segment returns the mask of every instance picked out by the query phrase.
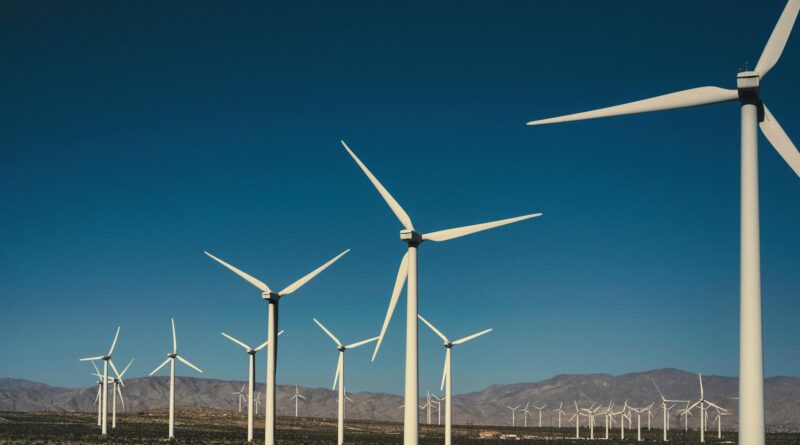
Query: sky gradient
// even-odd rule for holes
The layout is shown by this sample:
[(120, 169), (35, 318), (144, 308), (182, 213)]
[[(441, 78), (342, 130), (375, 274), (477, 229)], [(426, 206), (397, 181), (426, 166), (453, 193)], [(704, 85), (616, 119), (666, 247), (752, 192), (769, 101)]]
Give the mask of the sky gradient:
[[(745, 9), (743, 1), (693, 2), (416, 2), (393, 5), (361, 2), (146, 2), (120, 3), (4, 2), (0, 12), (0, 48), (5, 60), (0, 91), (0, 237), (0, 376), (26, 378), (63, 386), (91, 386), (90, 366), (76, 359), (107, 351), (117, 325), (123, 326), (114, 362), (136, 359), (129, 376), (145, 376), (163, 360), (170, 346), (169, 318), (176, 318), (179, 352), (216, 379), (246, 379), (247, 355), (219, 334), (223, 330), (253, 345), (266, 337), (266, 307), (257, 290), (205, 256), (206, 249), (279, 290), (348, 247), (351, 253), (281, 304), (278, 382), (330, 387), (338, 357), (332, 343), (311, 320), (316, 317), (348, 344), (378, 334), (405, 245), (398, 239), (400, 224), (338, 141), (344, 139), (410, 214), (417, 228), (424, 232), (542, 211), (540, 218), (420, 249), (420, 312), (453, 339), (490, 327), (495, 331), (454, 351), (454, 392), (474, 391), (490, 384), (539, 380), (560, 373), (621, 373), (668, 366), (724, 376), (738, 374), (739, 109), (735, 103), (533, 128), (524, 122), (705, 85), (734, 88), (736, 71), (754, 66), (785, 3), (771, 0)], [(760, 143), (762, 271), (766, 375), (799, 375), (800, 302), (800, 180), (761, 136)], [(402, 392), (405, 303), (402, 299), (375, 363), (369, 346), (348, 354), (348, 390)], [(800, 142), (800, 30), (795, 29), (781, 59), (762, 85), (763, 98), (791, 138)], [(439, 340), (420, 324), (420, 390), (438, 388), (444, 354)], [(256, 375), (263, 381), (264, 355)], [(195, 375), (179, 364), (179, 375)]]

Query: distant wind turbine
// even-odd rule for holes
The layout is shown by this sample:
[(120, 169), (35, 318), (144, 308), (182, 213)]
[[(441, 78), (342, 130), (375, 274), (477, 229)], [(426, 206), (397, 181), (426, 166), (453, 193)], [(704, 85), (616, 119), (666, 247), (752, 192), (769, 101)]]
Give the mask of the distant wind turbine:
[(346, 398), (345, 387), (345, 370), (344, 355), (345, 351), (359, 347), (378, 340), (378, 337), (374, 337), (344, 346), (335, 335), (330, 331), (320, 322), (315, 317), (313, 320), (334, 342), (338, 351), (338, 361), (333, 384), (333, 389), (335, 389), (338, 381), (339, 396), (338, 401), (338, 444), (342, 445), (344, 441), (345, 396)]
[(403, 445), (417, 445), (419, 437), (418, 413), (412, 406), (416, 406), (419, 395), (418, 374), (418, 328), (417, 317), (418, 313), (417, 262), (417, 250), (420, 244), (425, 241), (439, 242), (453, 239), (501, 226), (540, 216), (540, 213), (533, 214), (491, 222), (432, 232), (424, 234), (416, 231), (408, 214), (353, 152), (344, 141), (340, 142), (368, 178), (398, 219), (404, 228), (400, 233), (400, 239), (408, 245), (408, 249), (401, 262), (391, 299), (381, 332), (373, 354), (373, 361), (377, 354), (403, 287), (407, 283), (406, 342), (405, 382), (404, 389), (405, 404)]
[(268, 302), (268, 336), (267, 340), (271, 347), (267, 349), (265, 416), (265, 445), (275, 445), (276, 391), (276, 365), (278, 345), (277, 341), (278, 329), (278, 304), (280, 299), (296, 291), (348, 252), (349, 248), (332, 259), (279, 292), (273, 292), (265, 283), (207, 252), (205, 254), (260, 290), (262, 298)]
[[(452, 377), (451, 354), (453, 346), (460, 345), (488, 333), (493, 329), (487, 329), (451, 342), (445, 335), (430, 322), (420, 315), (417, 317), (427, 326), (443, 341), (443, 345), (445, 349), (445, 359), (441, 384), (440, 389), (445, 388), (445, 445), (451, 445), (452, 437)], [(526, 416), (526, 424), (527, 422), (527, 414)]]
[(305, 399), (303, 400), (307, 399), (299, 393), (298, 387), (299, 386), (295, 385), (295, 390), (294, 394), (289, 400), (289, 401), (294, 400), (295, 402), (295, 416), (297, 419), (298, 415), (298, 407), (299, 399)]
[[(255, 374), (256, 370), (255, 357), (257, 352), (269, 345), (269, 340), (265, 341), (255, 348), (253, 348), (241, 341), (222, 331), (221, 335), (243, 348), (248, 355), (249, 366), (248, 375), (248, 392), (246, 397), (243, 393), (244, 385), (239, 393), (239, 412), (241, 413), (243, 400), (247, 402), (248, 418), (247, 436), (248, 443), (252, 443), (254, 435), (254, 421), (253, 417), (254, 407), (254, 402)], [(284, 332), (283, 330), (277, 333), (279, 337)]]
[(177, 346), (176, 333), (174, 319), (171, 319), (172, 328), (173, 352), (167, 354), (167, 359), (148, 375), (152, 376), (168, 363), (170, 363), (170, 376), (169, 399), (169, 422), (168, 439), (174, 439), (174, 422), (175, 408), (174, 404), (175, 386), (175, 361), (176, 359), (195, 370), (202, 373), (203, 371), (178, 354), (177, 351)]
[(107, 436), (107, 415), (108, 409), (107, 405), (108, 397), (108, 382), (109, 384), (108, 368), (110, 364), (116, 376), (119, 377), (119, 373), (111, 358), (114, 349), (120, 332), (120, 327), (118, 327), (111, 346), (107, 354), (99, 356), (85, 358), (81, 358), (80, 361), (90, 361), (103, 360), (103, 378), (101, 403), (102, 409), (102, 435)]

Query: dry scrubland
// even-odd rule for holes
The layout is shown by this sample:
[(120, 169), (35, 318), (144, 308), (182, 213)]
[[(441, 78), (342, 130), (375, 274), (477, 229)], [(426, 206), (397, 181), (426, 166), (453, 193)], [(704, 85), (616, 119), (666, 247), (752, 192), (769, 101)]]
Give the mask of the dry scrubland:
[[(34, 413), (0, 412), (0, 444), (93, 444), (101, 442), (95, 414), (85, 413)], [(229, 411), (204, 409), (180, 409), (176, 421), (177, 443), (198, 444), (242, 444), (246, 435), (246, 422), (243, 416)], [(478, 432), (490, 430), (534, 437), (523, 439), (519, 443), (587, 444), (589, 440), (574, 440), (574, 428), (530, 428), (454, 426), (454, 444), (485, 444), (508, 443), (507, 439), (477, 439)], [(166, 412), (153, 412), (143, 414), (118, 416), (119, 425), (106, 442), (118, 444), (153, 444), (166, 442)], [(336, 437), (336, 419), (295, 418), (278, 418), (277, 438), (281, 444), (334, 444)], [(402, 424), (396, 423), (349, 421), (346, 427), (346, 442), (353, 444), (401, 444)], [(420, 444), (443, 444), (442, 427), (422, 425)], [(767, 434), (767, 443), (771, 445), (800, 444), (800, 434), (782, 433)], [(672, 435), (672, 444), (699, 443), (699, 435), (694, 431), (685, 436), (681, 430)], [(660, 429), (643, 433), (648, 443), (661, 443)], [(735, 443), (736, 434), (728, 431), (721, 442), (717, 440), (715, 432), (709, 443)], [(263, 420), (259, 419), (256, 433), (257, 443), (263, 443)], [(599, 444), (621, 444), (615, 431), (611, 441), (594, 441)], [(635, 436), (635, 430), (626, 433), (626, 443), (632, 443), (630, 438)], [(602, 427), (595, 430), (596, 435), (604, 434)], [(588, 431), (583, 428), (582, 435), (588, 435)]]

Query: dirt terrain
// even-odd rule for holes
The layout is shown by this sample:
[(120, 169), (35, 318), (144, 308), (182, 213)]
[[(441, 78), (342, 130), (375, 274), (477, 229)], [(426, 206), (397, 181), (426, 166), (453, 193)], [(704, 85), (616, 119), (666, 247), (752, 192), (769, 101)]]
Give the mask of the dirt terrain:
[[(70, 413), (0, 412), (0, 444), (93, 444), (101, 442), (96, 414), (84, 413)], [(246, 421), (243, 415), (232, 411), (202, 408), (179, 409), (176, 419), (176, 443), (207, 444), (240, 444), (246, 441)], [(525, 428), (473, 426), (456, 426), (454, 430), (454, 444), (482, 444), (507, 443), (509, 439), (494, 438), (479, 439), (480, 433), (493, 432), (516, 435), (522, 443), (588, 444), (588, 439), (574, 440), (574, 428)], [(117, 444), (164, 444), (167, 432), (166, 413), (160, 410), (134, 415), (118, 415), (118, 426), (105, 441)], [(336, 437), (336, 419), (280, 417), (278, 422), (277, 437), (280, 444), (334, 444)], [(351, 421), (346, 424), (346, 442), (354, 444), (376, 444), (401, 443), (402, 424), (390, 422)], [(420, 444), (438, 444), (443, 442), (443, 427), (422, 425)], [(770, 433), (766, 439), (769, 445), (800, 444), (800, 434), (786, 433)], [(673, 431), (672, 444), (699, 443), (698, 432)], [(626, 431), (626, 441), (620, 441), (618, 431), (614, 431), (610, 441), (596, 440), (597, 443), (612, 444), (630, 443), (635, 441), (636, 430)], [(736, 443), (736, 432), (724, 432), (723, 440), (718, 440), (715, 433), (708, 433), (709, 443)], [(642, 432), (647, 443), (661, 443), (661, 431), (655, 429)], [(263, 442), (263, 419), (257, 419), (256, 443)], [(595, 429), (596, 438), (605, 434), (601, 426)], [(580, 432), (583, 437), (589, 436), (586, 428)]]

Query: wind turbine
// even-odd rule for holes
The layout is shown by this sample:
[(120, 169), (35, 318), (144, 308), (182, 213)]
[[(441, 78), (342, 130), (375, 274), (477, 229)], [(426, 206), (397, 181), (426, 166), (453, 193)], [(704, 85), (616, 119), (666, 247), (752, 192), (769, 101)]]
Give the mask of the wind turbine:
[(97, 426), (100, 427), (102, 426), (102, 407), (101, 403), (102, 399), (103, 377), (94, 362), (95, 361), (90, 361), (95, 370), (95, 374), (91, 374), (97, 377), (97, 382), (98, 388), (97, 395), (95, 400), (94, 405), (97, 405), (97, 411), (98, 417), (97, 422)]
[(613, 416), (620, 415), (620, 439), (624, 441), (625, 435), (625, 414), (628, 409), (627, 399), (624, 404), (622, 409), (616, 412), (610, 412), (609, 415), (613, 417)]
[(174, 439), (174, 418), (175, 410), (174, 401), (175, 379), (175, 361), (176, 359), (182, 362), (186, 365), (201, 373), (204, 372), (203, 371), (178, 354), (177, 351), (177, 344), (174, 320), (171, 318), (173, 346), (173, 352), (167, 354), (167, 359), (148, 375), (152, 376), (168, 363), (170, 363), (170, 377), (169, 400), (169, 422), (168, 439)]
[[(451, 358), (451, 351), (453, 346), (460, 345), (488, 333), (494, 329), (487, 329), (451, 342), (447, 337), (430, 322), (420, 315), (417, 317), (436, 334), (443, 342), (445, 350), (445, 360), (441, 385), (440, 390), (444, 387), (445, 391), (445, 445), (450, 445), (452, 440), (452, 381)], [(526, 415), (526, 427), (527, 425), (527, 413)]]
[(705, 442), (706, 416), (705, 410), (707, 405), (712, 406), (720, 410), (726, 411), (725, 410), (712, 402), (705, 399), (702, 379), (702, 375), (698, 373), (700, 385), (700, 399), (696, 402), (690, 406), (686, 408), (686, 411), (690, 411), (699, 405), (700, 413), (700, 441), (701, 443)]
[(569, 419), (570, 422), (573, 419), (575, 419), (575, 434), (576, 434), (575, 438), (578, 439), (580, 438), (579, 434), (580, 416), (585, 415), (578, 406), (576, 401), (574, 401), (575, 409), (576, 411), (572, 418)]
[(299, 386), (295, 385), (295, 392), (293, 396), (288, 401), (295, 400), (295, 416), (297, 419), (298, 415), (298, 407), (299, 399), (305, 399), (303, 400), (307, 399), (299, 393), (298, 387)]
[(338, 444), (341, 445), (344, 443), (344, 428), (345, 406), (345, 378), (344, 355), (345, 351), (376, 341), (378, 337), (371, 338), (344, 346), (337, 337), (333, 334), (320, 322), (315, 317), (313, 321), (334, 341), (339, 352), (338, 362), (333, 383), (333, 389), (335, 389), (338, 381), (338, 390), (339, 394), (338, 401)]
[(652, 403), (651, 405), (647, 407), (639, 408), (630, 407), (630, 410), (636, 413), (637, 415), (637, 441), (642, 441), (641, 434), (641, 414), (646, 411), (650, 410), (652, 407)]
[(408, 249), (401, 262), (389, 306), (373, 356), (374, 361), (403, 287), (407, 280), (406, 345), (406, 353), (404, 395), (405, 399), (404, 418), (404, 445), (418, 445), (418, 412), (412, 408), (416, 406), (419, 393), (418, 380), (418, 344), (417, 337), (418, 331), (417, 314), (418, 293), (417, 284), (417, 249), (423, 241), (439, 242), (457, 238), (482, 231), (536, 217), (541, 216), (541, 213), (533, 214), (491, 222), (432, 232), (424, 234), (416, 231), (409, 216), (378, 180), (345, 143), (341, 141), (343, 146), (365, 174), (404, 227), (400, 232), (400, 239), (408, 245)]
[(546, 409), (547, 404), (543, 404), (545, 405), (539, 406), (534, 405), (533, 408), (539, 411), (538, 418), (538, 427), (541, 428), (542, 426), (542, 411), (545, 407)]
[(112, 344), (107, 354), (99, 356), (85, 358), (81, 358), (80, 361), (88, 361), (103, 360), (103, 377), (101, 402), (102, 408), (102, 435), (107, 436), (107, 406), (108, 396), (107, 392), (109, 380), (108, 371), (109, 363), (116, 376), (119, 377), (119, 373), (112, 360), (111, 359), (112, 354), (119, 336), (120, 327), (118, 327)]
[(561, 423), (561, 418), (562, 414), (566, 416), (567, 413), (563, 411), (563, 401), (561, 401), (558, 409), (553, 410), (553, 412), (556, 412), (558, 417), (558, 428), (561, 428), (562, 424)]
[[(247, 401), (248, 417), (248, 424), (247, 431), (248, 443), (252, 443), (254, 435), (254, 423), (253, 412), (255, 381), (255, 356), (257, 352), (264, 348), (269, 344), (268, 340), (255, 348), (253, 348), (241, 341), (224, 332), (221, 332), (222, 335), (244, 349), (249, 357), (248, 386), (248, 396), (243, 395), (244, 385), (238, 394), (239, 408), (239, 414), (242, 410), (242, 400)], [(281, 330), (278, 334), (279, 336), (285, 331)]]
[(257, 394), (256, 392), (255, 405), (255, 415), (257, 416), (259, 411), (259, 407), (262, 406), (262, 403), (260, 399), (260, 392), (258, 392)]
[(529, 409), (530, 403), (531, 402), (526, 402), (526, 403), (525, 407), (521, 409), (524, 415), (524, 427), (527, 428), (527, 418), (530, 413)]
[[(441, 409), (442, 401), (446, 399), (444, 397), (440, 398), (436, 395), (432, 395), (432, 397), (436, 400), (436, 404), (437, 408), (436, 407), (437, 413), (437, 425), (441, 425)], [(441, 392), (441, 387), (440, 390)]]
[(116, 429), (116, 402), (117, 394), (119, 394), (120, 400), (124, 409), (124, 401), (121, 390), (121, 387), (125, 387), (122, 378), (132, 364), (134, 360), (132, 359), (119, 375), (113, 379), (113, 386), (112, 391), (113, 395), (112, 400), (112, 429)]
[(723, 411), (722, 411), (718, 409), (717, 411), (717, 415), (714, 421), (717, 425), (718, 431), (718, 439), (722, 439), (722, 433), (721, 416), (724, 416), (732, 414), (731, 413)]
[(594, 438), (594, 424), (595, 416), (603, 413), (598, 413), (598, 412), (602, 406), (598, 404), (595, 408), (594, 402), (589, 409), (584, 408), (580, 409), (586, 413), (583, 415), (589, 418), (589, 422), (590, 438), (592, 441)]
[(426, 410), (427, 414), (427, 424), (430, 425), (431, 423), (431, 410), (432, 406), (430, 393), (431, 392), (427, 391), (426, 402), (423, 406)]
[[(690, 403), (685, 400), (674, 400), (666, 399), (658, 386), (655, 381), (651, 379), (661, 399), (661, 405), (663, 417), (663, 441), (668, 441), (667, 435), (669, 428), (669, 412), (671, 408), (675, 406), (675, 403)], [(674, 404), (670, 407), (667, 407), (668, 402)]]
[(515, 414), (518, 409), (519, 411), (520, 406), (518, 404), (516, 407), (512, 407), (507, 405), (506, 407), (511, 410), (512, 414), (512, 427), (516, 426), (515, 425)]
[(233, 272), (260, 290), (262, 298), (268, 302), (268, 342), (271, 346), (267, 351), (265, 413), (265, 445), (275, 445), (276, 389), (276, 371), (278, 323), (278, 303), (281, 298), (296, 291), (348, 252), (349, 248), (329, 261), (277, 293), (272, 291), (265, 283), (207, 252), (205, 254)]
[(241, 413), (242, 409), (242, 403), (243, 399), (246, 403), (248, 398), (244, 396), (244, 393), (245, 385), (242, 385), (240, 391), (234, 392), (233, 391), (232, 395), (237, 395), (238, 405), (238, 412)]
[(744, 445), (763, 445), (765, 441), (763, 379), (763, 350), (760, 269), (758, 150), (757, 125), (771, 144), (800, 177), (800, 153), (760, 97), (760, 82), (778, 61), (784, 49), (800, 9), (800, 0), (789, 0), (786, 5), (753, 71), (746, 71), (737, 73), (737, 86), (735, 90), (708, 86), (696, 88), (596, 110), (529, 122), (528, 125), (537, 125), (705, 105), (739, 100), (741, 107), (741, 166), (740, 253), (740, 376), (739, 444)]
[(610, 414), (612, 409), (613, 409), (614, 403), (613, 401), (610, 401), (608, 406), (606, 408), (601, 414), (605, 415), (604, 416), (604, 422), (605, 434), (604, 439), (607, 440), (609, 439), (610, 423), (613, 419)]

